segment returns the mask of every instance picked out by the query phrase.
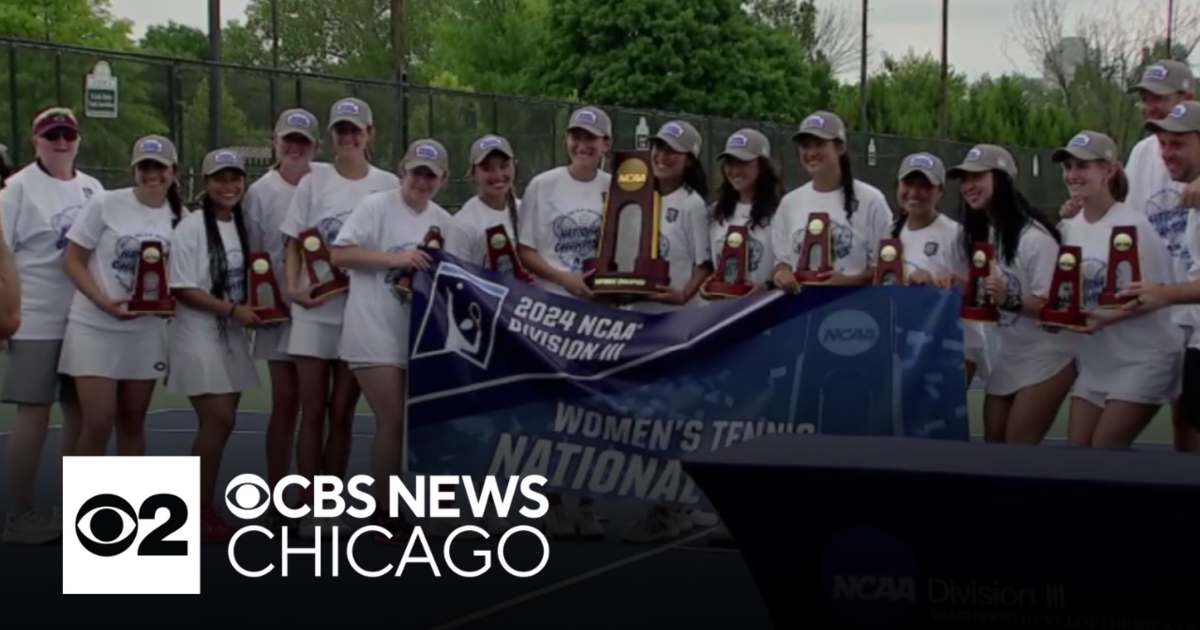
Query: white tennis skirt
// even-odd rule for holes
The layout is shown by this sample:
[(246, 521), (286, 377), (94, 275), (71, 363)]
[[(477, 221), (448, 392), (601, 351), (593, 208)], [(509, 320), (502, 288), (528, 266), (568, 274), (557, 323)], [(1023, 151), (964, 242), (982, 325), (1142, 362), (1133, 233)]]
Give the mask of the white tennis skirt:
[(96, 328), (72, 321), (67, 326), (58, 366), (59, 372), (74, 377), (96, 377), (117, 380), (156, 380), (167, 375), (168, 368), (168, 357), (166, 335), (166, 321), (148, 331), (118, 332)]
[(186, 333), (169, 335), (170, 369), (165, 383), (168, 393), (187, 396), (213, 395), (237, 393), (260, 388), (260, 383), (254, 361), (250, 355), (249, 342), (243, 329), (231, 325), (224, 340)]
[(252, 355), (255, 359), (271, 361), (289, 361), (293, 358), (286, 352), (291, 322), (282, 322), (277, 325), (270, 327), (260, 328), (255, 331), (255, 336)]
[(995, 361), (991, 363), (986, 383), (986, 394), (998, 396), (1010, 396), (1027, 387), (1041, 383), (1056, 375), (1075, 360), (1074, 354), (1067, 352), (1030, 352), (1026, 353), (1006, 355), (1002, 353), (997, 356)]
[(1090, 370), (1086, 364), (1081, 365), (1080, 373), (1071, 394), (1099, 407), (1104, 407), (1107, 401), (1112, 400), (1151, 405), (1168, 405), (1182, 392), (1182, 375), (1184, 354), (1181, 350), (1177, 355), (1160, 357), (1153, 361), (1125, 365), (1118, 369), (1103, 371)]
[(286, 353), (296, 357), (305, 357), (329, 360), (338, 360), (342, 329), (341, 325), (299, 320), (292, 320), (289, 333), (286, 338)]

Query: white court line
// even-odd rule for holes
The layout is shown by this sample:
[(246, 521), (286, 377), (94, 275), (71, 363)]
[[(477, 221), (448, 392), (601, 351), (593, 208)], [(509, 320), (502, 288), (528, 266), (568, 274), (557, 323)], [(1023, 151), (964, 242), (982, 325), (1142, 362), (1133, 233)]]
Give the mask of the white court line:
[(450, 630), (484, 618), (507, 609), (617, 569), (660, 554), (707, 535), (712, 527), (664, 545), (659, 546), (642, 553), (627, 557), (619, 561), (593, 569), (556, 583), (505, 601), (442, 625), (436, 627), (431, 630)]

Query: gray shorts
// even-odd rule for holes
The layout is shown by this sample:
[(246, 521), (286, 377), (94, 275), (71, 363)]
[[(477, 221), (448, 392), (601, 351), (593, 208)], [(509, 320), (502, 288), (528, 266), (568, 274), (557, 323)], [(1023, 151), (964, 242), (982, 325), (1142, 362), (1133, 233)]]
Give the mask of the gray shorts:
[(58, 373), (59, 356), (63, 343), (59, 340), (8, 340), (8, 350), (4, 353), (4, 368), (3, 383), (0, 389), (0, 402), (11, 404), (50, 405), (56, 401), (76, 401), (76, 394), (73, 377)]

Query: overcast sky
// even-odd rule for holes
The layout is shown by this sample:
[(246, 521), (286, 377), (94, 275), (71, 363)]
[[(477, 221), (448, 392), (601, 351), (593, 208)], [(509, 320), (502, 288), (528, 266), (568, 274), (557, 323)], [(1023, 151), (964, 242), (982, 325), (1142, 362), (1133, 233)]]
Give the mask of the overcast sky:
[[(1019, 0), (953, 0), (951, 4), (949, 53), (952, 65), (974, 78), (985, 73), (1000, 74), (1013, 71), (1030, 72), (1035, 70), (1022, 52), (1010, 46), (1006, 52), (1004, 42), (1013, 22), (1013, 9)], [(869, 0), (869, 25), (873, 50), (901, 54), (910, 48), (919, 53), (940, 54), (940, 21), (942, 0)], [(207, 2), (203, 0), (110, 0), (117, 16), (132, 20), (135, 24), (135, 35), (140, 35), (148, 25), (172, 20), (207, 30)], [(1157, 4), (1159, 0), (1069, 0), (1067, 23), (1072, 25), (1079, 15), (1097, 11), (1115, 2), (1133, 7)], [(224, 20), (242, 17), (249, 0), (220, 0)], [(821, 0), (857, 7), (859, 0)], [(1160, 0), (1165, 24), (1167, 0)]]

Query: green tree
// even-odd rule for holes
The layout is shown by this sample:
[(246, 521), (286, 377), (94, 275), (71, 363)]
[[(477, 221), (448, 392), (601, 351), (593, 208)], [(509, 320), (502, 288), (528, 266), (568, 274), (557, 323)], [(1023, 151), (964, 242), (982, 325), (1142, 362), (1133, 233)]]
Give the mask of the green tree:
[(209, 55), (209, 43), (208, 36), (204, 32), (197, 28), (170, 21), (165, 25), (150, 25), (139, 42), (139, 48), (144, 51), (175, 58), (182, 58), (198, 60), (207, 59)]
[(439, 74), (429, 77), (432, 83), (439, 83), (444, 87), (466, 87), (483, 92), (521, 94), (534, 94), (530, 71), (544, 51), (550, 8), (549, 0), (449, 0), (446, 12), (430, 25), (432, 45), (426, 66)]

